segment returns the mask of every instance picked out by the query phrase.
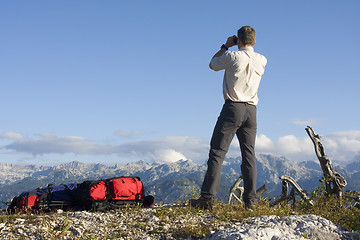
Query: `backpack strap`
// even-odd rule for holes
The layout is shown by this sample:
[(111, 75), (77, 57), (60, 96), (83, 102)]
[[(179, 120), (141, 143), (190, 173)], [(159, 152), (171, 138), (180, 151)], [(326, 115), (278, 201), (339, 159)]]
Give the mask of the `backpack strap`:
[[(25, 201), (24, 207), (27, 209), (29, 208), (29, 197), (35, 195), (40, 195), (38, 194), (42, 191), (40, 190), (42, 189), (38, 188), (35, 190), (31, 191), (27, 193), (26, 193), (24, 197)], [(35, 207), (35, 208), (39, 206), (36, 206), (36, 202), (35, 202), (33, 207)]]
[(39, 188), (39, 193), (41, 194), (39, 198), (39, 200), (38, 207), (44, 210), (48, 210), (49, 208), (49, 200), (52, 190), (52, 189), (51, 185), (48, 185), (48, 187), (42, 191)]

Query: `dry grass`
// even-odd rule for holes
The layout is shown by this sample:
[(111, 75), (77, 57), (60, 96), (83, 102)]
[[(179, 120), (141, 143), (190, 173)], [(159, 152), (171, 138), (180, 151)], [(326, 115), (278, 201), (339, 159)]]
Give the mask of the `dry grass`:
[[(202, 238), (212, 232), (226, 228), (235, 223), (241, 223), (247, 220), (245, 218), (267, 215), (274, 215), (281, 216), (314, 214), (325, 218), (350, 230), (360, 232), (360, 209), (352, 200), (354, 197), (353, 193), (346, 193), (342, 199), (324, 194), (320, 188), (310, 194), (314, 203), (313, 207), (304, 201), (299, 200), (293, 205), (282, 203), (270, 208), (269, 202), (265, 199), (260, 200), (253, 211), (246, 211), (242, 205), (234, 206), (218, 202), (212, 211), (196, 209), (185, 206), (179, 202), (169, 206), (152, 208), (147, 210), (142, 208), (129, 208), (113, 211), (112, 213), (119, 216), (126, 216), (133, 220), (127, 229), (132, 229), (136, 232), (144, 232), (158, 236), (164, 236), (168, 239)], [(0, 224), (6, 223), (7, 226), (19, 224), (19, 221), (26, 221), (27, 227), (33, 225), (47, 232), (45, 236), (61, 239), (69, 236), (69, 230), (73, 226), (66, 213), (41, 213), (37, 214), (25, 213), (6, 214), (0, 215)], [(131, 237), (128, 230), (124, 231), (119, 228), (119, 224), (112, 219), (107, 223), (102, 220), (104, 225), (108, 226), (114, 235), (103, 235), (110, 239), (115, 236), (124, 238)], [(85, 239), (92, 239), (96, 236), (96, 232), (94, 233), (84, 230), (82, 237)], [(54, 219), (58, 219), (56, 224), (53, 223)], [(27, 235), (19, 235), (19, 237)]]

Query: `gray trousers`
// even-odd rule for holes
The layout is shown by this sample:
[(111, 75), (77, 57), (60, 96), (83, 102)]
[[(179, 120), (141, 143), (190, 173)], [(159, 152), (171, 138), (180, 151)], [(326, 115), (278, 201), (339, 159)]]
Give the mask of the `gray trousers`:
[(257, 128), (256, 111), (256, 106), (247, 103), (226, 101), (218, 118), (211, 140), (207, 171), (204, 180), (201, 190), (201, 195), (205, 197), (215, 197), (219, 189), (221, 172), (223, 161), (235, 134), (239, 140), (242, 159), (241, 169), (244, 185), (243, 199), (245, 203), (252, 203), (256, 201), (256, 183), (257, 173), (255, 159), (255, 153), (254, 148)]

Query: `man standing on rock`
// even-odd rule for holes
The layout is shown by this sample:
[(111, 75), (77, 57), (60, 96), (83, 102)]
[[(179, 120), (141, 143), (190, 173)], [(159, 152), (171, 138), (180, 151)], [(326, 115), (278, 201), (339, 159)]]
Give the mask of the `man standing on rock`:
[[(254, 148), (257, 128), (256, 113), (256, 106), (258, 102), (257, 93), (261, 78), (268, 60), (261, 54), (254, 52), (253, 46), (256, 44), (256, 34), (254, 29), (249, 26), (243, 26), (238, 31), (238, 36), (232, 36), (227, 39), (226, 43), (222, 45), (220, 50), (213, 57), (208, 67), (215, 71), (225, 70), (223, 82), (223, 93), (225, 101), (222, 110), (215, 126), (211, 140), (207, 171), (204, 180), (201, 190), (201, 195), (199, 199), (190, 199), (190, 206), (206, 209), (211, 209), (220, 184), (221, 169), (226, 154), (231, 143), (236, 133), (240, 146), (242, 159), (241, 170), (244, 183), (244, 188), (243, 199), (246, 208), (252, 208), (256, 201), (256, 182), (257, 174)], [(227, 51), (230, 47), (238, 45), (238, 51)]]

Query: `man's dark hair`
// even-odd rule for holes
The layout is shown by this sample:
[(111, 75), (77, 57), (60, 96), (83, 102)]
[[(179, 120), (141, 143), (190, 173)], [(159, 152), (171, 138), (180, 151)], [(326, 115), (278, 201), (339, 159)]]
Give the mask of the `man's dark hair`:
[(242, 26), (238, 31), (238, 37), (244, 45), (254, 45), (255, 43), (256, 37), (256, 33), (254, 29), (252, 27), (248, 26)]

